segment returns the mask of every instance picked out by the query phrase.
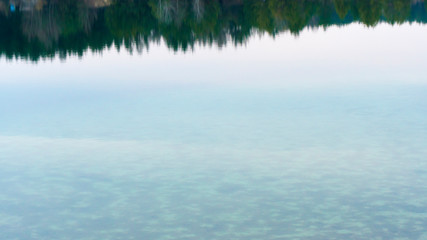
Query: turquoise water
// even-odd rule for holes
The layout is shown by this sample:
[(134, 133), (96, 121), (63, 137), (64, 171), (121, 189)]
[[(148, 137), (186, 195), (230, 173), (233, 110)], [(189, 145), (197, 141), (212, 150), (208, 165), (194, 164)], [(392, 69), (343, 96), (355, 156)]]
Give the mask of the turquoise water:
[(424, 59), (427, 54), (427, 10), (423, 1), (340, 1), (257, 0), (231, 1), (202, 0), (64, 1), (17, 1), (15, 12), (9, 12), (9, 1), (0, 0), (0, 240), (100, 239), (175, 240), (394, 239), (427, 240), (427, 73)]
[[(425, 145), (427, 141), (427, 87), (399, 87), (306, 90), (302, 93), (283, 90), (253, 90), (204, 88), (157, 90), (110, 97), (108, 102), (102, 96), (78, 95), (84, 102), (68, 101), (65, 93), (60, 103), (52, 101), (59, 98), (56, 92), (18, 101), (2, 117), (0, 144), (0, 189), (0, 237), (6, 239), (425, 239), (427, 222), (427, 166)], [(2, 109), (7, 109), (8, 101), (2, 101)]]

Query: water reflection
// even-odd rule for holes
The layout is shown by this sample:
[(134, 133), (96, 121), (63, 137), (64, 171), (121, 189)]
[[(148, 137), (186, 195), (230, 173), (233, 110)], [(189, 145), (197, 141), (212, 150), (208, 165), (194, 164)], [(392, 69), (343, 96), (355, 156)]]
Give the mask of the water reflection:
[[(79, 1), (73, 0), (37, 1), (0, 1), (0, 73), (0, 239), (83, 239), (225, 240), (280, 239), (427, 239), (427, 147), (427, 104), (426, 69), (421, 58), (427, 54), (425, 26), (390, 26), (403, 23), (426, 22), (424, 2), (399, 1), (255, 0), (242, 1), (188, 0)], [(55, 56), (81, 55), (89, 50), (103, 52), (102, 56), (88, 53), (83, 59), (70, 58), (64, 63), (57, 60), (28, 64), (24, 61), (5, 62), (4, 58), (22, 58), (35, 61)], [(141, 52), (150, 47), (149, 55), (131, 56), (125, 52), (117, 53), (114, 47)], [(250, 36), (263, 33), (277, 37), (251, 38), (246, 48), (234, 49), (234, 45), (246, 43)], [(172, 54), (158, 41), (163, 41), (173, 51), (190, 51), (195, 48), (195, 54)], [(310, 28), (330, 28), (327, 32), (300, 31)], [(220, 52), (197, 44), (225, 47)], [(277, 33), (300, 35), (295, 38)], [(352, 22), (361, 23), (337, 29)]]
[(142, 52), (154, 43), (164, 40), (168, 47), (175, 51), (186, 51), (198, 44), (214, 45), (220, 47), (228, 43), (238, 45), (246, 42), (252, 34), (267, 33), (274, 36), (279, 33), (289, 32), (297, 36), (304, 28), (325, 28), (336, 25), (340, 26), (356, 22), (360, 22), (371, 28), (380, 22), (386, 22), (390, 24), (400, 24), (406, 22), (427, 23), (427, 15), (424, 2), (417, 0), (381, 0), (377, 1), (361, 0), (324, 0), (320, 1), (302, 0), (234, 0), (230, 1), (212, 0), (125, 0), (121, 1), (107, 0), (0, 0), (0, 55), (9, 59), (18, 57), (36, 61), (42, 58), (48, 58), (58, 55), (62, 58), (72, 55), (82, 56), (86, 50), (101, 51), (107, 47), (125, 48), (130, 51)]

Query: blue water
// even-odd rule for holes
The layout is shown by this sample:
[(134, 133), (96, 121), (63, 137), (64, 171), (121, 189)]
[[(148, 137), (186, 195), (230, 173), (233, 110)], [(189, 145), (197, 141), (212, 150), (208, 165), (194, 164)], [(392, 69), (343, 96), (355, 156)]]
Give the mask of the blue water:
[(43, 92), (31, 96), (26, 92), (12, 91), (4, 92), (1, 103), (2, 117), (0, 144), (0, 233), (1, 239), (426, 239), (427, 223), (427, 147), (427, 88), (418, 86), (387, 86), (371, 88), (358, 88), (289, 90), (198, 88), (153, 89), (123, 93), (89, 92), (76, 94), (72, 92)]
[(118, 52), (113, 48), (96, 53), (86, 52), (79, 57), (55, 58), (32, 62), (24, 59), (0, 60), (0, 240), (51, 240), (88, 239), (185, 240), (379, 239), (427, 239), (427, 72), (424, 65), (426, 30), (424, 25), (379, 25), (374, 28), (354, 23), (343, 28), (331, 27), (324, 31), (303, 30), (299, 35), (259, 36), (249, 39), (245, 46), (199, 47), (187, 52), (171, 52), (163, 43), (140, 55)]

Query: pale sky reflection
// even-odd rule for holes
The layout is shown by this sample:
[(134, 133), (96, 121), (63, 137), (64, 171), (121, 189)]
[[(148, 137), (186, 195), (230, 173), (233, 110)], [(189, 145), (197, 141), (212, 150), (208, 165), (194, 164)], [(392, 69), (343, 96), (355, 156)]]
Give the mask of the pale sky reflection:
[(427, 84), (423, 57), (427, 55), (427, 48), (424, 41), (427, 37), (427, 26), (415, 24), (391, 25), (383, 23), (374, 28), (368, 28), (360, 23), (342, 27), (333, 26), (325, 30), (305, 29), (297, 38), (287, 33), (279, 35), (275, 39), (268, 35), (252, 37), (245, 46), (236, 47), (231, 44), (219, 50), (215, 47), (197, 46), (193, 52), (175, 53), (169, 50), (163, 43), (151, 46), (148, 52), (132, 55), (124, 50), (118, 52), (114, 47), (101, 53), (88, 53), (81, 59), (74, 56), (62, 61), (58, 59), (41, 61), (36, 63), (0, 59), (0, 70), (3, 76), (0, 81), (0, 86), (34, 86), (50, 88), (55, 87), (100, 88), (135, 88), (151, 86), (164, 87), (195, 85), (242, 87), (262, 87), (319, 86), (328, 87), (340, 85), (389, 84)]

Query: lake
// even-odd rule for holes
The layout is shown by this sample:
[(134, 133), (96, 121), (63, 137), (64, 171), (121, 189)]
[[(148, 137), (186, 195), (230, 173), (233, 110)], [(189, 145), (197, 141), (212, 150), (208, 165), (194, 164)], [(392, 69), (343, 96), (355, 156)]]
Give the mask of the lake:
[(423, 60), (427, 53), (427, 2), (405, 0), (223, 0), (46, 0), (0, 0), (0, 239), (20, 240), (61, 239), (245, 240), (262, 239), (427, 239), (427, 69)]

